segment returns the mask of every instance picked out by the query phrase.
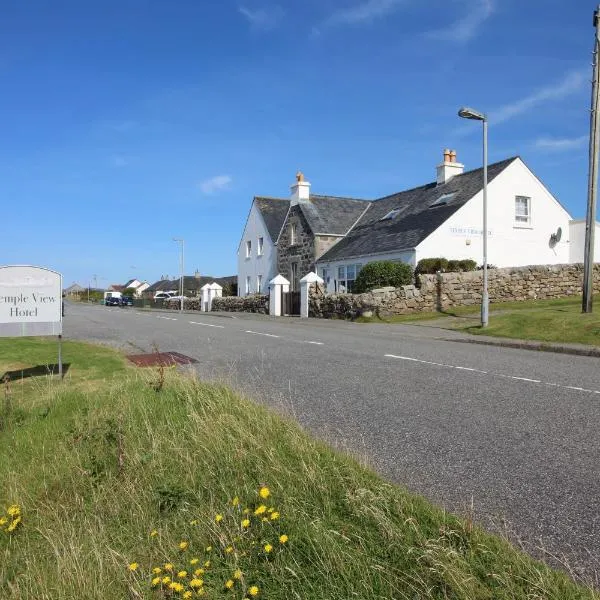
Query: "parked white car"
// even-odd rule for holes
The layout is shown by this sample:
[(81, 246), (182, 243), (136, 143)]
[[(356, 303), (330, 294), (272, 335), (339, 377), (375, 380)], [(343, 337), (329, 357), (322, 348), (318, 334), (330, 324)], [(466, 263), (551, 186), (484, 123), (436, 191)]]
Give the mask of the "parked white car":
[(159, 291), (154, 295), (153, 299), (156, 300), (162, 299), (162, 300), (166, 299), (171, 298), (175, 296), (176, 292), (166, 291)]

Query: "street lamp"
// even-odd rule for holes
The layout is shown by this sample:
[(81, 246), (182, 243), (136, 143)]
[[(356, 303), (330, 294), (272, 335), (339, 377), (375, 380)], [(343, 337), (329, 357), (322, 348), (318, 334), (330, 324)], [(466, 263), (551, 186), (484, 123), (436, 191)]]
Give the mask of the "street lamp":
[(182, 313), (184, 306), (184, 247), (185, 243), (183, 238), (173, 238), (173, 241), (181, 243), (180, 256), (180, 310)]
[(481, 326), (486, 328), (488, 324), (489, 308), (488, 281), (487, 246), (487, 238), (488, 234), (487, 221), (487, 183), (488, 145), (487, 135), (488, 125), (487, 115), (468, 107), (463, 107), (458, 112), (459, 117), (467, 119), (481, 121), (483, 124), (483, 287), (481, 311)]

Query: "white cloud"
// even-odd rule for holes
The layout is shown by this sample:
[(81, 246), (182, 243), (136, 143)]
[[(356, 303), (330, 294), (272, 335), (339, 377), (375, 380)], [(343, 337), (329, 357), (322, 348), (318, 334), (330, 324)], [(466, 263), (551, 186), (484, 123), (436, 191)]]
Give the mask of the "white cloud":
[(253, 29), (266, 31), (274, 29), (280, 22), (283, 17), (284, 13), (283, 9), (279, 6), (273, 6), (269, 8), (251, 9), (244, 6), (239, 6), (238, 9), (240, 13), (247, 19)]
[(568, 74), (560, 81), (554, 84), (543, 87), (529, 95), (521, 99), (505, 105), (494, 111), (490, 111), (490, 121), (496, 124), (506, 122), (514, 117), (531, 110), (549, 100), (559, 100), (582, 89), (588, 79), (583, 71), (576, 71)]
[(406, 0), (367, 0), (351, 7), (335, 11), (318, 26), (313, 29), (313, 33), (319, 33), (320, 29), (323, 28), (338, 25), (357, 25), (373, 21), (382, 18), (395, 11), (400, 5), (405, 3)]
[(563, 151), (581, 148), (586, 146), (590, 140), (588, 134), (574, 138), (539, 138), (534, 144), (535, 148), (548, 151)]
[(203, 194), (207, 195), (211, 195), (217, 192), (224, 190), (228, 188), (232, 182), (232, 177), (228, 175), (220, 175), (208, 179), (203, 181), (198, 184), (198, 187)]
[(471, 2), (467, 3), (467, 15), (456, 21), (448, 27), (433, 31), (428, 33), (428, 36), (433, 38), (461, 43), (467, 42), (478, 34), (483, 23), (491, 16), (495, 9), (494, 0), (478, 0), (477, 4), (473, 6)]

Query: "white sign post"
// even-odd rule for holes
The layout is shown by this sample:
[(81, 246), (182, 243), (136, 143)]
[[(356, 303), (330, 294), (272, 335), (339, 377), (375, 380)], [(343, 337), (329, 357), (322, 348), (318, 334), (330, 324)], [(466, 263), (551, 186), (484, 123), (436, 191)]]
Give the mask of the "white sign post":
[(50, 336), (58, 335), (59, 375), (62, 379), (62, 274), (42, 267), (26, 266), (0, 266), (0, 337)]

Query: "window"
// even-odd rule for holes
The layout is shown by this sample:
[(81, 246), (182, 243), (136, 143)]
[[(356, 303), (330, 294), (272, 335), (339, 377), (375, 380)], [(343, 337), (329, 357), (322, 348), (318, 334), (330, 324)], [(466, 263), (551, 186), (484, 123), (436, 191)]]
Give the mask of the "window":
[(456, 194), (456, 192), (452, 193), (444, 194), (430, 204), (428, 208), (434, 208), (439, 206), (446, 205)]
[(291, 223), (290, 226), (290, 245), (295, 245), (297, 242), (297, 224), (295, 223)]
[(246, 295), (250, 294), (251, 286), (251, 278), (252, 277), (248, 276), (246, 278), (246, 287), (245, 291)]
[(263, 253), (264, 240), (263, 237), (259, 237), (258, 239), (257, 254), (259, 256), (261, 256)]
[(398, 208), (392, 210), (385, 215), (385, 216), (380, 219), (380, 221), (391, 220), (392, 220), (398, 216), (402, 210), (403, 209)]
[(351, 264), (353, 265), (340, 266), (337, 273), (338, 277), (336, 283), (336, 291), (342, 293), (352, 293), (356, 277), (362, 268), (362, 264)]
[(251, 256), (251, 241), (247, 241), (246, 244), (246, 258), (250, 258)]
[(530, 207), (531, 199), (528, 197), (516, 196), (515, 201), (515, 222), (519, 224), (523, 224), (528, 225), (531, 221), (531, 216)]
[(258, 275), (257, 278), (257, 293), (261, 293), (262, 285), (262, 275)]

